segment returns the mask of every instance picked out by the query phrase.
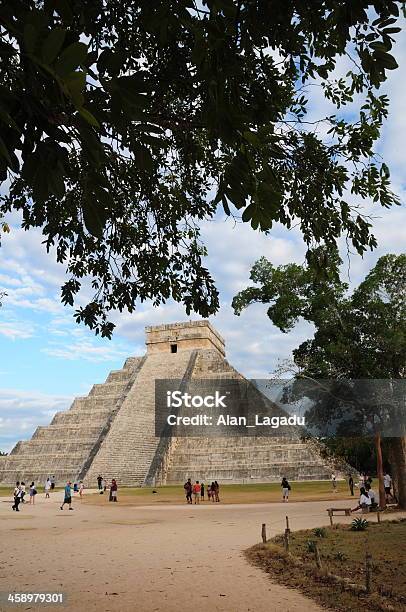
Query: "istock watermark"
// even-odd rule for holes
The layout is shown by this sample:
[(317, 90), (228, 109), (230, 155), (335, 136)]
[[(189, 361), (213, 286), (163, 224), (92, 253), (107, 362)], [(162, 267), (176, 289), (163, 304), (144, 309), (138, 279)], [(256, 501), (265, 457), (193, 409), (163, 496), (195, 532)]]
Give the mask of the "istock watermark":
[(383, 436), (393, 436), (406, 435), (406, 381), (366, 380), (286, 380), (264, 379), (258, 380), (210, 378), (203, 379), (178, 380), (174, 379), (157, 380), (155, 387), (155, 432), (158, 437), (207, 436), (212, 437), (243, 436), (312, 437), (370, 437), (379, 432)]

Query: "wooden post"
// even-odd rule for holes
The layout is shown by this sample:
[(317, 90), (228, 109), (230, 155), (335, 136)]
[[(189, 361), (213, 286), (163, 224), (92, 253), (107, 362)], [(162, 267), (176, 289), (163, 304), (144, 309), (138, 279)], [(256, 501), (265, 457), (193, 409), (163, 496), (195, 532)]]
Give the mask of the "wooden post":
[(262, 542), (265, 543), (266, 543), (267, 539), (266, 534), (266, 524), (262, 524), (262, 532), (261, 530)]
[(286, 527), (285, 534), (286, 532), (290, 533), (289, 522), (289, 518), (290, 517), (286, 516)]
[(319, 551), (317, 542), (314, 543), (315, 556), (317, 568), (320, 570), (322, 569), (322, 565), (321, 560), (320, 553)]
[(372, 559), (371, 554), (367, 552), (366, 555), (366, 571), (365, 580), (366, 592), (367, 594), (371, 593), (371, 585), (372, 565)]
[(377, 522), (380, 523), (381, 523), (380, 511), (378, 509), (377, 514)]
[(286, 529), (285, 528), (284, 541), (285, 550), (288, 554), (289, 550), (289, 538), (290, 530)]
[(328, 512), (330, 522), (330, 526), (333, 527), (333, 513), (332, 509), (329, 509)]

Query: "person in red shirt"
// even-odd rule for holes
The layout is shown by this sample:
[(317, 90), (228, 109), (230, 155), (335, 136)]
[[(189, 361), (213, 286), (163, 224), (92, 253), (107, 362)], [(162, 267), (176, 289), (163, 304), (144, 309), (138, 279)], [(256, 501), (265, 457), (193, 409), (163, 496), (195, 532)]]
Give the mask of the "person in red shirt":
[(194, 504), (199, 504), (200, 502), (201, 485), (200, 485), (199, 481), (195, 481), (197, 482), (193, 485), (193, 492), (194, 500)]

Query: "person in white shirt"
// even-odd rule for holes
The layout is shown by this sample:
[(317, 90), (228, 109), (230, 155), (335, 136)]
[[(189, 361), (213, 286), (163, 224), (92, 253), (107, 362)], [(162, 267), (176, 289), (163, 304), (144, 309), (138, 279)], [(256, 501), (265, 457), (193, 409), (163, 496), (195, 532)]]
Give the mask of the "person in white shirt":
[(363, 513), (365, 512), (369, 512), (369, 511), (371, 504), (371, 499), (368, 493), (364, 487), (361, 487), (360, 491), (360, 495), (359, 502), (358, 506), (351, 510), (353, 512), (358, 510), (361, 509)]
[(46, 498), (50, 498), (49, 492), (51, 488), (51, 482), (49, 477), (48, 477), (45, 483), (44, 490), (45, 488), (45, 496)]
[(22, 491), (21, 486), (19, 481), (17, 481), (16, 486), (14, 489), (13, 495), (14, 499), (14, 503), (11, 508), (15, 511), (19, 512), (19, 506), (21, 499), (22, 495)]
[(387, 504), (389, 502), (389, 498), (392, 497), (391, 490), (392, 482), (391, 477), (386, 471), (383, 478), (385, 492), (386, 500)]
[(331, 475), (331, 479), (333, 490), (333, 492), (337, 493), (337, 484), (336, 475), (334, 474)]

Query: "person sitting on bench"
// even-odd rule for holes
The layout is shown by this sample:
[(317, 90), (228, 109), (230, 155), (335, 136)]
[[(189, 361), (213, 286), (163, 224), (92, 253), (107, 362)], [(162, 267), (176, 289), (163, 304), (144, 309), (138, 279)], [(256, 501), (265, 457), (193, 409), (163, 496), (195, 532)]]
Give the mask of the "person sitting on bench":
[(363, 513), (368, 513), (370, 509), (371, 503), (371, 499), (368, 494), (368, 493), (364, 487), (361, 487), (360, 491), (360, 495), (359, 502), (358, 506), (351, 510), (353, 512), (358, 510), (361, 509)]

